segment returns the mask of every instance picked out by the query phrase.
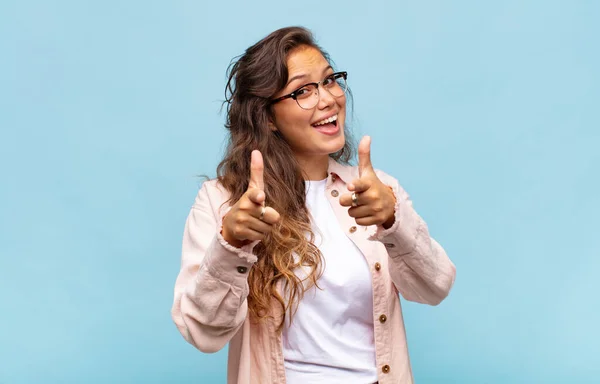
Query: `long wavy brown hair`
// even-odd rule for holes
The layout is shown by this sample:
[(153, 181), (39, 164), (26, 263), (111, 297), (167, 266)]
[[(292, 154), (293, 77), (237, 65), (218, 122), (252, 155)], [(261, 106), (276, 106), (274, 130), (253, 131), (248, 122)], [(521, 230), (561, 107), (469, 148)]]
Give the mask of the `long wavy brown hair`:
[[(271, 315), (271, 300), (276, 300), (282, 307), (283, 316), (277, 330), (282, 330), (287, 313), (292, 317), (305, 291), (316, 284), (322, 272), (322, 256), (318, 248), (313, 244), (314, 238), (306, 205), (304, 177), (289, 145), (279, 132), (270, 130), (267, 123), (274, 117), (270, 101), (274, 95), (285, 87), (288, 80), (287, 58), (292, 51), (302, 46), (309, 46), (318, 49), (331, 64), (330, 56), (315, 41), (310, 31), (301, 27), (286, 27), (271, 33), (233, 60), (228, 69), (228, 80), (225, 91), (225, 104), (227, 108), (226, 124), (229, 134), (225, 155), (217, 169), (218, 181), (232, 194), (227, 203), (234, 204), (246, 192), (249, 183), (251, 150), (258, 149), (263, 154), (266, 203), (280, 213), (281, 220), (270, 234), (253, 249), (259, 260), (251, 269), (248, 277), (249, 287), (248, 306), (252, 320), (262, 320)], [(330, 156), (339, 162), (348, 164), (356, 151), (347, 128), (345, 128), (346, 142), (344, 148)], [(297, 277), (293, 270), (301, 266), (311, 272), (304, 278)], [(284, 279), (284, 299), (277, 290), (276, 284), (280, 279)]]

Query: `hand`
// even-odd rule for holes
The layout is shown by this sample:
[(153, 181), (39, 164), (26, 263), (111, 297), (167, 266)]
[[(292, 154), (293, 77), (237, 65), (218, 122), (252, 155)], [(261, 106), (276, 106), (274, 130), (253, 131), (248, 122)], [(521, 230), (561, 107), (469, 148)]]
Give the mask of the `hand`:
[(361, 141), (358, 148), (359, 162), (359, 178), (348, 184), (348, 189), (356, 194), (357, 206), (352, 206), (352, 193), (345, 194), (340, 197), (340, 205), (347, 207), (351, 207), (348, 211), (349, 215), (354, 218), (357, 224), (363, 226), (376, 225), (380, 225), (387, 229), (391, 227), (395, 220), (395, 208), (396, 198), (391, 188), (381, 182), (377, 176), (371, 163), (370, 154), (370, 147), (371, 141), (370, 137), (366, 136)]
[[(264, 190), (264, 165), (262, 155), (260, 151), (254, 150), (251, 155), (251, 164), (250, 179), (248, 189), (223, 218), (222, 236), (230, 244), (238, 248), (251, 242), (257, 240), (262, 240), (272, 231), (273, 227), (280, 219), (279, 213), (272, 208), (264, 206), (266, 197)], [(261, 219), (261, 212), (264, 214)]]

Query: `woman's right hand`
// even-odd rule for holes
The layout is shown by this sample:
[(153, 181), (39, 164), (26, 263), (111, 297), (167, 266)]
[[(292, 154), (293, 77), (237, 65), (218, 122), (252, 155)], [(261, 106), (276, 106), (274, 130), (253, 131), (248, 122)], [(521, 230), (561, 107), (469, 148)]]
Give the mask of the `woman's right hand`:
[[(260, 151), (254, 150), (251, 155), (251, 164), (250, 179), (248, 189), (223, 218), (222, 236), (230, 244), (238, 248), (257, 240), (263, 240), (267, 234), (271, 232), (274, 226), (280, 219), (279, 213), (272, 208), (265, 207), (264, 176), (263, 178), (264, 166), (262, 155)], [(261, 220), (261, 214), (264, 208), (264, 213)]]

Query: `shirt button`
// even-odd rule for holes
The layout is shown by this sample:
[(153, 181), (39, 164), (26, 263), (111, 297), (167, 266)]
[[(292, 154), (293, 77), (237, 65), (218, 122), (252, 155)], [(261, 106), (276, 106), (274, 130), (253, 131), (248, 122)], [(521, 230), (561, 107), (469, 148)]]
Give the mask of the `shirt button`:
[(396, 246), (392, 243), (385, 243), (385, 246), (388, 248), (393, 248)]
[(356, 232), (357, 228), (356, 226), (352, 226), (349, 230), (350, 233), (352, 233)]
[(337, 190), (333, 190), (331, 193), (331, 194), (333, 197), (337, 197), (339, 196), (339, 192)]
[(381, 269), (381, 264), (378, 262), (377, 261), (374, 265), (375, 270), (378, 271)]
[(390, 366), (386, 364), (386, 366), (385, 364), (382, 368), (382, 372), (386, 374), (390, 372)]
[(387, 320), (387, 316), (385, 314), (381, 314), (383, 315), (380, 315), (379, 320), (381, 323), (385, 323)]
[(247, 267), (242, 266), (238, 266), (237, 269), (238, 272), (242, 274), (246, 273), (247, 271)]

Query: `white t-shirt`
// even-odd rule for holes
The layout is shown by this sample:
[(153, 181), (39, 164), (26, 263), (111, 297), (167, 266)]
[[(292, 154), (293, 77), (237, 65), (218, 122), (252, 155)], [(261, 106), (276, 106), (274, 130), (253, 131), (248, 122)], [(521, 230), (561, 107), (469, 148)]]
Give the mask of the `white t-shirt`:
[[(368, 264), (361, 252), (343, 231), (325, 194), (326, 181), (306, 181), (307, 206), (312, 217), (312, 227), (315, 234), (315, 244), (322, 253), (324, 262), (324, 271), (317, 283), (322, 290), (313, 287), (305, 293), (290, 326), (287, 315), (283, 333), (283, 351), (287, 383), (292, 384), (332, 383), (357, 384), (375, 383), (377, 379), (374, 338), (372, 283)], [(305, 276), (304, 270), (300, 269), (296, 273)]]

